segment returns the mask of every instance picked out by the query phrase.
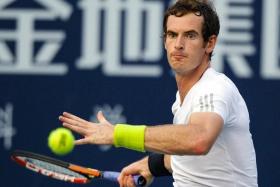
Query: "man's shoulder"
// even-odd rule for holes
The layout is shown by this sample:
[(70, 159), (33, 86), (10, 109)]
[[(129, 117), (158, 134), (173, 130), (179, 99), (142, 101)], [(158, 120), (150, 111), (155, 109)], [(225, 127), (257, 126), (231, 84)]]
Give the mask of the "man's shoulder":
[(196, 86), (196, 96), (197, 94), (212, 93), (217, 93), (218, 95), (222, 94), (223, 96), (224, 94), (231, 95), (234, 93), (239, 92), (236, 86), (230, 78), (229, 78), (224, 74), (216, 71), (212, 68), (209, 68), (205, 73), (201, 79)]

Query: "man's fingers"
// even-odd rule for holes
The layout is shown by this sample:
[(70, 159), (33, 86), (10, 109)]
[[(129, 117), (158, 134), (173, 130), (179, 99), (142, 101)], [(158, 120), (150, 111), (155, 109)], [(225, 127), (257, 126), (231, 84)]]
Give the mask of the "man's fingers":
[(100, 123), (106, 123), (107, 121), (105, 117), (104, 116), (102, 111), (99, 111), (97, 114), (97, 118)]
[(88, 126), (88, 122), (86, 121), (81, 121), (74, 119), (69, 118), (64, 116), (59, 116), (59, 120), (64, 123), (67, 123), (72, 125), (75, 126), (83, 127), (84, 128)]
[(74, 125), (64, 122), (62, 125), (67, 128), (77, 133), (82, 135), (86, 135), (87, 132), (86, 129), (85, 129), (82, 127), (81, 127)]
[(83, 139), (75, 140), (74, 144), (75, 142), (75, 145), (82, 145), (90, 143), (88, 140), (89, 139), (84, 138)]
[(137, 174), (138, 174), (139, 170), (137, 170), (130, 166), (126, 166), (128, 167), (123, 168), (118, 179), (120, 186), (121, 187), (135, 187), (134, 180), (132, 176), (132, 175)]
[(132, 175), (129, 175), (127, 181), (127, 186), (131, 187), (135, 187), (134, 181)]
[(87, 121), (81, 118), (79, 118), (79, 117), (67, 112), (63, 112), (62, 116), (63, 115), (65, 117), (78, 121), (83, 123), (87, 122)]
[(66, 123), (77, 126), (80, 126), (81, 122), (77, 121), (67, 117), (61, 116), (59, 116), (59, 120), (63, 122), (64, 123)]
[(126, 187), (127, 185), (126, 186), (127, 181), (127, 177), (128, 175), (125, 170), (125, 169), (124, 167), (120, 174), (118, 178), (118, 181), (120, 185), (120, 187)]
[(130, 176), (124, 176), (123, 181), (123, 185), (122, 183), (121, 187), (131, 187), (131, 185), (129, 179)]

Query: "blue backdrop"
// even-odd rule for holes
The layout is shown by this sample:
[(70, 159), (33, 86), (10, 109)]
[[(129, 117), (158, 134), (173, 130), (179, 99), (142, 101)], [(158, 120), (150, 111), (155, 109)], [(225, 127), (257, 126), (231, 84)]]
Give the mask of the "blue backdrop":
[[(172, 1), (150, 0), (81, 0), (77, 1), (63, 0), (27, 0), (23, 1), (9, 0), (1, 0), (0, 5), (0, 174), (1, 186), (42, 186), (80, 186), (49, 179), (21, 168), (10, 160), (10, 153), (16, 149), (23, 149), (51, 156), (82, 165), (108, 170), (120, 170), (124, 166), (148, 154), (106, 146), (79, 146), (70, 154), (64, 157), (59, 157), (52, 154), (47, 146), (47, 136), (50, 131), (60, 126), (58, 116), (65, 110), (94, 122), (97, 111), (102, 110), (112, 123), (123, 122), (152, 125), (172, 122), (171, 106), (175, 99), (176, 87), (174, 78), (167, 64), (163, 46), (161, 24), (164, 10)], [(216, 0), (214, 3), (221, 19), (221, 33), (213, 60), (213, 66), (218, 70), (228, 75), (238, 86), (247, 103), (251, 118), (251, 130), (256, 150), (259, 179), (259, 186), (264, 187), (278, 186), (280, 182), (280, 154), (278, 143), (279, 121), (280, 59), (280, 29), (279, 0)], [(153, 186), (171, 186), (173, 180), (169, 178), (155, 179)], [(86, 186), (117, 186), (111, 182), (97, 181)]]

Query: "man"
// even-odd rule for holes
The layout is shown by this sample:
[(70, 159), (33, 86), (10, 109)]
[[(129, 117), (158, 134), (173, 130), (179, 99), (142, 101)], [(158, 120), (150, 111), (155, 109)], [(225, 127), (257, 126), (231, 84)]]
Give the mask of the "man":
[(147, 179), (148, 184), (152, 183), (153, 176), (173, 175), (175, 187), (199, 187), (208, 186), (225, 187), (258, 186), (255, 152), (249, 128), (249, 116), (245, 102), (232, 81), (223, 74), (217, 72), (210, 67), (211, 56), (214, 49), (219, 31), (219, 20), (216, 13), (207, 1), (191, 0), (179, 0), (165, 12), (163, 27), (165, 47), (170, 66), (175, 73), (178, 90), (175, 102), (171, 108), (174, 115), (173, 124), (156, 126), (136, 126), (120, 124), (114, 126), (107, 121), (100, 111), (97, 116), (99, 123), (91, 123), (68, 113), (64, 113), (59, 117), (64, 126), (84, 136), (84, 138), (76, 141), (76, 144), (113, 144), (117, 147), (124, 147), (140, 151), (148, 151), (157, 153), (131, 164), (123, 169), (119, 178), (120, 187), (135, 186), (131, 176), (139, 174)]

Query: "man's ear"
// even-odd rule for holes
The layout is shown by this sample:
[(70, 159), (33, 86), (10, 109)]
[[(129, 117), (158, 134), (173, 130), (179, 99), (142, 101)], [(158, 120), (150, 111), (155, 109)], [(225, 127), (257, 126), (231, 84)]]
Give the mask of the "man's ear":
[(166, 39), (163, 40), (165, 51), (167, 48), (166, 43)]
[(216, 45), (217, 40), (217, 36), (215, 35), (211, 35), (213, 36), (210, 36), (206, 46), (206, 51), (208, 54), (212, 52), (214, 49)]

